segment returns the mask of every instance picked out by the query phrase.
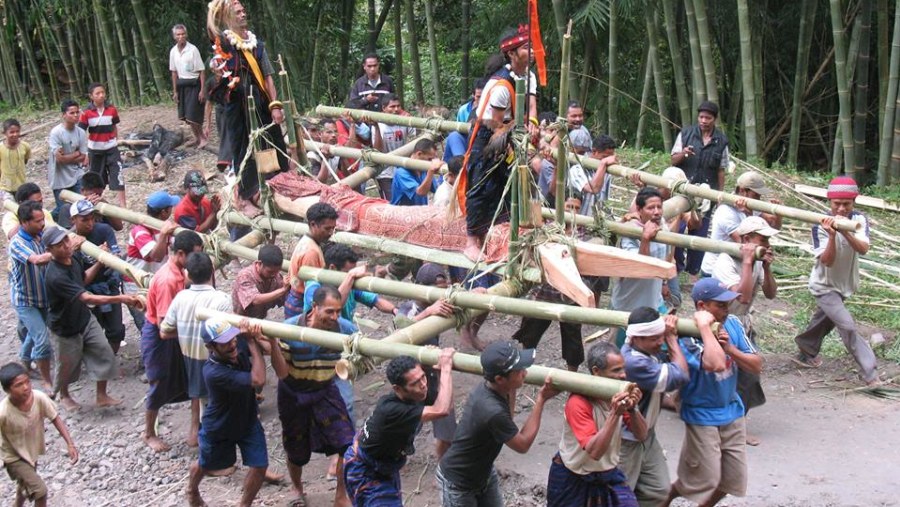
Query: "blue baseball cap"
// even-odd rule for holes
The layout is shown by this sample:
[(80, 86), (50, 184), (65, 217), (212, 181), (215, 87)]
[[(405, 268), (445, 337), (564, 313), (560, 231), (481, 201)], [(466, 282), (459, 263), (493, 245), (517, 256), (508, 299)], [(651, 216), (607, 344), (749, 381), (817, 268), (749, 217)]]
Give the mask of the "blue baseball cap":
[(715, 278), (702, 278), (696, 282), (692, 290), (691, 296), (695, 302), (702, 301), (709, 301), (728, 302), (737, 298), (739, 294), (729, 290), (722, 282)]
[(216, 343), (223, 344), (228, 343), (237, 336), (241, 332), (238, 328), (224, 321), (216, 319), (209, 319), (204, 321), (201, 327), (201, 336), (205, 344)]
[(156, 209), (163, 209), (175, 206), (180, 202), (180, 197), (170, 194), (164, 190), (159, 190), (150, 194), (147, 198), (146, 202), (147, 206)]

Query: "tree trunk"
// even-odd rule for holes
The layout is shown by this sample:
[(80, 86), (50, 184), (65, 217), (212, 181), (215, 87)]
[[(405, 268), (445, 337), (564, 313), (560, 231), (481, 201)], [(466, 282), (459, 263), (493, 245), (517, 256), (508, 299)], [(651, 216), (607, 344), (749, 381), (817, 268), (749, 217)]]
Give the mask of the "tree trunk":
[(841, 0), (830, 0), (830, 16), (835, 49), (835, 78), (837, 85), (839, 104), (839, 124), (841, 128), (841, 144), (843, 148), (844, 171), (849, 175), (853, 176), (854, 166), (854, 146), (851, 115), (850, 93), (848, 79), (848, 72), (846, 64), (846, 46), (841, 7)]
[[(144, 69), (143, 60), (139, 57), (135, 62), (135, 70), (139, 94), (136, 102), (141, 105), (145, 105), (144, 95), (143, 91), (145, 90), (147, 85)], [(134, 49), (140, 48), (139, 36), (137, 31), (133, 26), (130, 31)]]
[(870, 50), (871, 17), (873, 4), (871, 0), (860, 0), (860, 10), (856, 18), (860, 20), (860, 29), (859, 52), (856, 63), (855, 95), (853, 131), (854, 143), (854, 173), (859, 177), (863, 177), (866, 172), (866, 130), (868, 115), (868, 102)]
[(753, 66), (750, 18), (747, 0), (737, 0), (738, 27), (739, 31), (742, 85), (743, 105), (743, 123), (745, 144), (744, 148), (745, 156), (750, 159), (756, 158), (758, 154), (756, 122), (755, 88)]
[(565, 0), (552, 0), (554, 15), (555, 26), (558, 34), (560, 46), (562, 46), (563, 38), (566, 31), (567, 20), (566, 9), (566, 4)]
[(160, 98), (169, 95), (165, 92), (168, 88), (167, 74), (164, 72), (164, 68), (159, 60), (151, 30), (151, 26), (148, 22), (144, 9), (144, 5), (142, 0), (131, 0), (132, 9), (134, 13), (139, 32), (141, 36), (143, 49), (146, 55), (155, 87)]
[(410, 48), (410, 57), (417, 105), (424, 105), (425, 101), (423, 83), (419, 57), (417, 31), (414, 9), (414, 0), (405, 0), (407, 29)]
[[(751, 46), (753, 62), (754, 101), (756, 109), (755, 115), (756, 123), (756, 135), (760, 148), (766, 137), (766, 97), (764, 80), (765, 76), (764, 65), (764, 54), (763, 50), (768, 29), (765, 25), (765, 21), (757, 12), (757, 16), (751, 16), (751, 33), (759, 34), (751, 37)], [(763, 0), (762, 5), (756, 3), (755, 7), (766, 13), (766, 6), (767, 0)], [(755, 18), (758, 23), (753, 23)]]
[[(697, 25), (694, 11), (693, 0), (684, 0), (689, 37), (689, 43), (691, 55), (693, 96), (692, 112), (696, 112), (701, 102), (707, 99), (707, 94)], [(685, 124), (686, 125), (692, 123), (692, 121)]]
[[(298, 51), (291, 51), (285, 40), (285, 36), (282, 30), (274, 29), (272, 39), (275, 45), (266, 44), (266, 48), (271, 60), (275, 61), (280, 55), (285, 63), (293, 90), (298, 90), (297, 84), (301, 82), (302, 76), (301, 70), (302, 66), (297, 60)], [(283, 12), (274, 0), (265, 0), (265, 9), (268, 15), (272, 19), (278, 19), (279, 13)], [(294, 100), (301, 103), (309, 103), (317, 100), (317, 96), (310, 96), (308, 101), (304, 99), (302, 94), (292, 93)], [(282, 90), (279, 95), (283, 94), (286, 96), (287, 90)], [(309, 87), (306, 91), (308, 94), (312, 87)], [(300, 104), (298, 103), (296, 107), (300, 108)], [(277, 80), (277, 76), (272, 78)]]
[(58, 82), (50, 51), (50, 45), (47, 39), (50, 33), (49, 27), (46, 24), (44, 17), (40, 16), (38, 19), (38, 29), (39, 41), (41, 45), (41, 50), (44, 56), (44, 61), (47, 68), (51, 96), (47, 99), (54, 104), (60, 103), (60, 95), (58, 87)]
[[(15, 23), (18, 29), (19, 38), (26, 66), (33, 81), (32, 86), (36, 88), (38, 92), (38, 102), (44, 104), (49, 104), (49, 97), (37, 62), (37, 58), (32, 43), (31, 35), (33, 33), (30, 27), (26, 16), (18, 2), (12, 2), (10, 6), (15, 17)], [(7, 22), (11, 21), (11, 18), (7, 18)]]
[[(3, 100), (14, 106), (18, 106), (24, 101), (23, 92), (23, 87), (14, 64), (0, 66), (0, 72), (2, 72), (4, 85), (6, 89), (3, 95)], [(0, 57), (5, 62), (15, 62), (14, 54), (6, 31), (0, 31)]]
[[(878, 169), (877, 174), (877, 182), (881, 187), (898, 181), (890, 169), (896, 164), (900, 168), (900, 152), (893, 149), (896, 145), (895, 141), (900, 138), (900, 132), (896, 128), (894, 119), (896, 115), (896, 107), (898, 95), (898, 82), (900, 82), (900, 0), (896, 0), (895, 5), (893, 34), (890, 58), (889, 76), (886, 89), (886, 101), (883, 107), (884, 111), (884, 117), (881, 131)], [(881, 16), (885, 15), (885, 11), (879, 11)]]
[[(404, 58), (402, 40), (402, 4), (403, 0), (397, 0), (398, 4), (394, 10), (393, 20), (394, 30), (395, 64), (394, 79), (396, 92), (401, 104), (406, 104), (404, 100), (405, 78), (403, 67)], [(465, 32), (468, 33), (467, 27)]]
[(644, 80), (642, 88), (640, 109), (636, 131), (635, 142), (635, 149), (640, 150), (643, 148), (643, 143), (646, 127), (646, 119), (651, 110), (648, 105), (651, 87), (654, 78), (653, 73), (653, 67), (649, 56), (652, 46), (648, 44), (647, 51), (644, 56)]
[[(322, 95), (319, 86), (320, 77), (319, 76), (319, 69), (321, 66), (321, 55), (322, 51), (319, 43), (324, 42), (321, 37), (314, 37), (312, 48), (312, 64), (310, 74), (309, 100), (314, 103)], [(319, 2), (316, 11), (316, 33), (321, 33), (324, 21), (324, 6)]]
[(681, 47), (677, 30), (677, 21), (675, 11), (675, 0), (662, 0), (664, 11), (664, 19), (667, 37), (671, 58), (681, 124), (682, 125), (688, 125), (692, 123), (691, 105), (688, 95), (688, 89), (683, 66), (683, 61), (681, 53)]
[(673, 144), (672, 136), (668, 121), (666, 103), (666, 93), (663, 80), (661, 64), (658, 55), (658, 35), (657, 37), (658, 23), (655, 11), (648, 11), (645, 16), (645, 20), (648, 37), (648, 64), (652, 66), (654, 78), (655, 89), (657, 100), (657, 105), (662, 137), (665, 149), (670, 149)]
[(434, 25), (433, 0), (425, 0), (426, 23), (431, 63), (431, 78), (434, 95), (434, 105), (439, 106), (443, 106), (440, 81), (440, 74), (438, 54), (438, 47)]
[(74, 60), (68, 47), (66, 40), (56, 16), (53, 12), (52, 7), (42, 8), (35, 2), (35, 8), (40, 10), (49, 35), (65, 70), (67, 80), (70, 88), (76, 85), (79, 81), (75, 70), (77, 66), (73, 64)]
[(716, 76), (717, 73), (715, 63), (713, 58), (712, 43), (707, 15), (707, 7), (706, 0), (693, 0), (699, 42), (705, 80), (706, 94), (708, 100), (717, 103), (719, 102), (717, 89)]
[(595, 58), (595, 53), (598, 41), (596, 35), (593, 31), (588, 29), (583, 34), (585, 45), (583, 57), (583, 64), (581, 78), (580, 95), (577, 95), (579, 103), (585, 106), (589, 96), (589, 91), (593, 83), (592, 77), (590, 72)]
[(77, 30), (72, 19), (72, 14), (70, 6), (64, 3), (63, 20), (60, 20), (64, 30), (67, 43), (71, 56), (75, 70), (76, 78), (78, 81), (74, 88), (79, 89), (86, 83), (91, 80), (91, 75), (89, 59), (90, 51), (85, 51), (84, 47), (76, 44), (76, 34), (84, 32), (80, 30)]
[(895, 102), (895, 115), (893, 125), (893, 135), (892, 150), (890, 168), (890, 181), (895, 183), (900, 181), (900, 92), (898, 92), (897, 100)]
[[(125, 37), (123, 18), (120, 14), (117, 2), (109, 2), (108, 5), (113, 14), (113, 19), (116, 26), (116, 33), (120, 50), (121, 59), (119, 63), (124, 70), (129, 98), (132, 103), (137, 103), (139, 95), (134, 71), (132, 67), (132, 61), (138, 60), (136, 55), (127, 53), (129, 47)], [(137, 48), (132, 49), (137, 51)]]
[(803, 93), (806, 87), (809, 57), (813, 31), (813, 27), (818, 3), (816, 0), (804, 0), (801, 6), (796, 63), (792, 101), (791, 124), (788, 157), (788, 164), (794, 167), (798, 165), (798, 156), (800, 136), (802, 128), (802, 122), (801, 115), (802, 109)]
[(353, 22), (356, 10), (356, 4), (355, 0), (345, 0), (342, 4), (341, 29), (340, 42), (340, 76), (342, 82), (351, 81), (358, 69), (355, 65), (351, 66), (349, 60), (349, 55)]
[(465, 100), (469, 95), (473, 89), (470, 62), (470, 32), (469, 27), (471, 14), (470, 9), (471, 4), (470, 0), (461, 0), (462, 17), (461, 34), (461, 42), (462, 60), (461, 65), (462, 69), (462, 92), (461, 97)]
[(607, 98), (608, 120), (608, 134), (615, 139), (618, 134), (618, 127), (617, 104), (618, 97), (617, 90), (618, 83), (617, 74), (617, 65), (616, 60), (618, 55), (617, 42), (618, 35), (617, 24), (617, 9), (615, 0), (610, 0), (609, 5), (608, 44), (608, 94)]
[(366, 53), (374, 53), (376, 50), (377, 35), (375, 34), (376, 12), (376, 0), (367, 0), (367, 42)]
[(879, 132), (879, 139), (881, 139), (884, 133), (882, 130), (885, 112), (885, 106), (887, 102), (887, 92), (889, 76), (890, 55), (889, 24), (890, 14), (888, 6), (888, 0), (878, 0), (875, 9), (877, 18), (876, 53), (877, 62), (876, 67), (878, 71), (879, 94), (878, 109), (878, 120), (877, 124)]
[(109, 15), (101, 0), (92, 0), (93, 10), (98, 22), (99, 33), (106, 67), (107, 85), (107, 92), (109, 99), (112, 103), (122, 103), (126, 102), (126, 98), (120, 84), (119, 77), (117, 72), (116, 63), (118, 56), (115, 45), (112, 38), (113, 29), (109, 22)]

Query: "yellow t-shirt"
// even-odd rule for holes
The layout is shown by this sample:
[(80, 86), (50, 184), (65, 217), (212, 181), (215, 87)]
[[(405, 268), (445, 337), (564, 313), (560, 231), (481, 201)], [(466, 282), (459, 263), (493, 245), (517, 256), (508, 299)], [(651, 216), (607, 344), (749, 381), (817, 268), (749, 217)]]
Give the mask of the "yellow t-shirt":
[(31, 156), (31, 149), (27, 142), (21, 141), (16, 148), (11, 149), (4, 143), (0, 143), (0, 189), (12, 194), (25, 182), (26, 176), (25, 172), (26, 164)]
[(34, 399), (31, 408), (28, 412), (21, 411), (10, 402), (8, 397), (0, 401), (0, 455), (5, 463), (10, 463), (21, 460), (35, 466), (39, 456), (45, 453), (44, 426), (44, 419), (51, 421), (57, 417), (58, 413), (55, 405), (46, 394), (34, 389), (33, 394)]

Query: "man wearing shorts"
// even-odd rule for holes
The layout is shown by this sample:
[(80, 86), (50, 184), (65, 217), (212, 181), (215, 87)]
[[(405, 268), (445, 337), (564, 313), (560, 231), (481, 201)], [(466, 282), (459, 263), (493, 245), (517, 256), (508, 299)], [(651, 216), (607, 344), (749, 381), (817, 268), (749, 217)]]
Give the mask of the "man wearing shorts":
[[(202, 419), (202, 428), (199, 434), (199, 459), (191, 465), (187, 492), (188, 502), (191, 507), (206, 506), (199, 492), (199, 485), (206, 473), (230, 468), (236, 461), (235, 446), (240, 449), (243, 464), (248, 468), (239, 505), (243, 507), (250, 507), (262, 484), (268, 464), (265, 434), (259, 418), (255, 389), (265, 386), (266, 372), (262, 342), (266, 341), (270, 351), (278, 348), (277, 339), (263, 336), (259, 325), (251, 325), (245, 320), (239, 329), (223, 321), (211, 319), (204, 322), (201, 327), (202, 338), (208, 350), (208, 358), (203, 367), (203, 376), (209, 390), (209, 401)], [(287, 366), (279, 353), (271, 354), (273, 369), (279, 377), (287, 375)]]
[[(737, 293), (728, 290), (722, 282), (714, 278), (703, 278), (694, 285), (692, 295), (697, 310), (694, 316), (702, 338), (682, 337), (679, 343), (689, 368), (689, 381), (681, 390), (682, 403), (680, 415), (685, 424), (685, 435), (677, 471), (679, 477), (673, 484), (664, 505), (668, 506), (675, 498), (682, 496), (703, 506), (714, 506), (727, 495), (745, 496), (747, 484), (746, 436), (743, 404), (737, 390), (739, 369), (758, 375), (762, 369), (762, 360), (746, 337), (743, 327), (737, 318), (728, 314), (729, 304), (738, 297)], [(718, 333), (712, 330), (713, 323), (718, 323)]]

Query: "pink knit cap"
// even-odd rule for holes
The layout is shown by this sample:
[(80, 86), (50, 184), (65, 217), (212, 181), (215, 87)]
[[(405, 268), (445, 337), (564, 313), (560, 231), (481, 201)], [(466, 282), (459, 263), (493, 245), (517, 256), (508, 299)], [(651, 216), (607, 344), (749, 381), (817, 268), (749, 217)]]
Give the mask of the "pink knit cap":
[(855, 199), (859, 194), (859, 189), (855, 181), (851, 177), (845, 176), (839, 176), (830, 181), (827, 191), (827, 199)]

